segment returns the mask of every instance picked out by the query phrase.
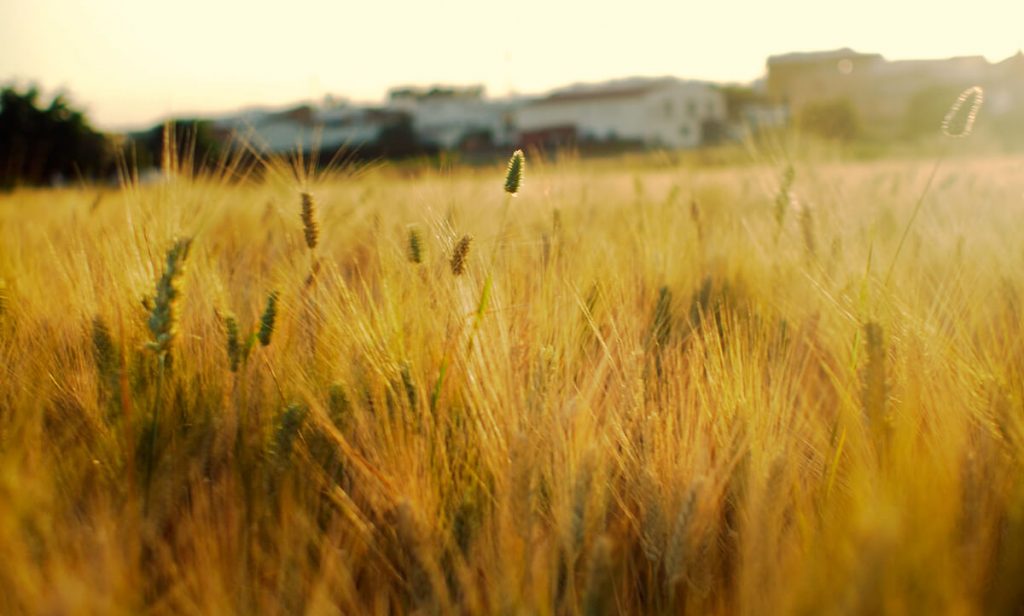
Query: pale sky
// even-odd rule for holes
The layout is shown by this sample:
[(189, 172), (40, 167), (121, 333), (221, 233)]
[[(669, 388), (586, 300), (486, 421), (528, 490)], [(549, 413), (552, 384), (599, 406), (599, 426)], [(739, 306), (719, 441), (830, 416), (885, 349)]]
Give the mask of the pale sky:
[(276, 1), (182, 0), (172, 3), (143, 0), (0, 0), (0, 81), (34, 81), (49, 92), (62, 87), (101, 129), (146, 126), (174, 114), (225, 112), (244, 106), (284, 104), (334, 95), (358, 101), (380, 101), (390, 86), (483, 83), (491, 95), (540, 92), (576, 81), (592, 81), (636, 75), (665, 75), (719, 81), (749, 81), (762, 75), (768, 54), (850, 47), (899, 59), (981, 54), (996, 62), (1024, 47), (1024, 0), (923, 1), (861, 0), (840, 3), (823, 0), (690, 0), (673, 2), (648, 0), (518, 0), (380, 0), (364, 2), (307, 0)]

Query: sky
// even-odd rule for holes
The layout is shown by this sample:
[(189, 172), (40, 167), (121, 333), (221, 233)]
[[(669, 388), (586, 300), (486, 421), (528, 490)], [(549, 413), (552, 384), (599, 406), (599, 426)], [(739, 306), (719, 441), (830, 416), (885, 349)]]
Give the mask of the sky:
[(768, 55), (848, 47), (897, 59), (982, 55), (995, 62), (1024, 49), (1024, 2), (1018, 0), (931, 1), (863, 0), (842, 3), (825, 0), (689, 0), (672, 2), (647, 0), (373, 0), (362, 2), (314, 0), (180, 0), (172, 3), (149, 0), (0, 0), (0, 82), (37, 83), (45, 92), (66, 91), (98, 127), (109, 130), (147, 126), (174, 115), (214, 114), (254, 105), (277, 106), (331, 95), (359, 102), (379, 101), (395, 85), (483, 84), (491, 96), (538, 93), (570, 83), (639, 75), (667, 75), (724, 82), (746, 82), (763, 76)]

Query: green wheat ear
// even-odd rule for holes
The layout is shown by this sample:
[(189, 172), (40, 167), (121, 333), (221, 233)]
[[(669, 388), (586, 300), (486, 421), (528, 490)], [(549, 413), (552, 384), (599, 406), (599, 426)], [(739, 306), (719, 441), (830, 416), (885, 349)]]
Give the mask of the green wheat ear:
[(783, 172), (779, 188), (775, 201), (775, 220), (778, 234), (781, 230), (785, 221), (786, 214), (792, 203), (791, 189), (795, 179), (795, 170), (790, 163)]
[(118, 350), (108, 327), (100, 316), (95, 316), (92, 323), (92, 332), (93, 354), (100, 381), (105, 388), (113, 389), (114, 385), (117, 381), (117, 372), (119, 364)]
[(177, 333), (181, 293), (180, 282), (185, 270), (185, 264), (191, 245), (191, 238), (177, 240), (167, 253), (165, 270), (156, 286), (156, 292), (148, 322), (149, 328), (155, 339), (147, 344), (148, 348), (161, 355), (170, 351), (173, 340)]
[(270, 452), (275, 461), (281, 465), (286, 465), (291, 455), (295, 441), (302, 429), (309, 412), (309, 408), (301, 404), (294, 403), (287, 406), (285, 410), (279, 415), (275, 422), (275, 431)]
[(521, 186), (525, 169), (525, 157), (522, 150), (516, 150), (510, 159), (508, 164), (504, 190), (512, 195), (516, 195)]
[(270, 344), (272, 335), (274, 330), (277, 310), (278, 292), (274, 291), (268, 295), (266, 307), (260, 319), (260, 326), (258, 334), (258, 338), (262, 346), (267, 346)]
[(867, 353), (867, 362), (863, 369), (862, 398), (865, 418), (876, 439), (880, 440), (886, 438), (888, 434), (890, 419), (887, 409), (887, 400), (889, 392), (885, 364), (886, 352), (883, 329), (877, 322), (871, 321), (864, 325), (865, 342)]
[(243, 356), (243, 348), (240, 341), (238, 324), (236, 318), (232, 315), (227, 315), (224, 319), (227, 341), (227, 352), (230, 364), (230, 368), (232, 372), (237, 372)]
[(588, 616), (600, 616), (606, 614), (616, 613), (615, 606), (613, 571), (613, 545), (611, 539), (606, 535), (601, 535), (594, 542), (589, 554), (587, 577), (583, 605), (583, 615)]
[(418, 228), (414, 227), (409, 229), (408, 246), (408, 260), (414, 264), (418, 264), (422, 263), (422, 239)]

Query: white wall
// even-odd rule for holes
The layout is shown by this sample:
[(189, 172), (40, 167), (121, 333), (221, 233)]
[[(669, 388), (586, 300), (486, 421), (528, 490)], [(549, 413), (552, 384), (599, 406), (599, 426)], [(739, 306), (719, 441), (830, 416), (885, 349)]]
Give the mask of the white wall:
[(511, 139), (504, 121), (507, 110), (505, 105), (487, 100), (455, 97), (456, 98), (433, 98), (416, 101), (402, 101), (394, 107), (408, 112), (412, 116), (413, 128), (420, 137), (441, 147), (450, 149), (456, 147), (464, 136), (473, 131), (480, 130), (489, 130), (496, 143), (508, 143)]
[(550, 100), (535, 101), (518, 109), (515, 115), (517, 128), (520, 132), (570, 125), (575, 126), (580, 137), (604, 140), (611, 138), (638, 140), (647, 145), (675, 148), (689, 148), (701, 145), (701, 124), (708, 119), (726, 121), (725, 97), (716, 89), (706, 84), (673, 80), (660, 84), (642, 93), (627, 97), (590, 98), (564, 101)]
[(254, 147), (271, 152), (288, 152), (300, 148), (335, 148), (341, 146), (357, 146), (375, 141), (379, 136), (381, 128), (371, 125), (355, 125), (340, 127), (306, 127), (288, 120), (282, 120), (274, 122), (261, 124), (254, 128), (251, 137)]

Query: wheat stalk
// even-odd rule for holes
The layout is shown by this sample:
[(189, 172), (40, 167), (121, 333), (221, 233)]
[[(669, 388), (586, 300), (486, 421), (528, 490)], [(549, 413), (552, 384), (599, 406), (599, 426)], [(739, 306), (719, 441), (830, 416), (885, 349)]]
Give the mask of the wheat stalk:
[[(951, 106), (943, 120), (940, 129), (945, 136), (953, 138), (960, 138), (969, 136), (973, 129), (974, 122), (983, 102), (983, 88), (975, 86), (961, 93)], [(885, 280), (885, 286), (888, 287), (898, 259), (914, 222), (932, 185), (947, 151), (943, 149), (939, 154), (902, 234), (891, 262)], [(965, 103), (973, 94), (973, 99), (960, 132), (956, 133), (951, 132), (950, 125)]]
[(504, 185), (505, 195), (498, 231), (491, 258), (491, 270), (493, 271), (499, 251), (504, 241), (508, 223), (508, 216), (512, 198), (516, 197), (521, 187), (525, 170), (525, 157), (522, 150), (515, 150), (508, 163)]

